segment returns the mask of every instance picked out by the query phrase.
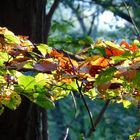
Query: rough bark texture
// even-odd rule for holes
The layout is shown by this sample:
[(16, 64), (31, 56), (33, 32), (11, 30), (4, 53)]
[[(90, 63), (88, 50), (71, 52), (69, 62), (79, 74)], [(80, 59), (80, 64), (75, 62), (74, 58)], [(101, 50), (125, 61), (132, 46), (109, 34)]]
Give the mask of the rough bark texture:
[[(46, 0), (3, 0), (0, 5), (0, 26), (5, 27), (12, 31), (17, 35), (20, 34), (29, 36), (30, 40), (36, 43), (41, 42), (45, 42), (47, 37), (44, 29), (45, 24), (46, 20), (45, 13)], [(14, 111), (7, 109), (5, 111), (0, 118), (0, 140), (47, 140), (47, 121), (43, 123), (46, 123), (42, 126), (42, 119), (45, 115), (47, 117), (46, 113), (47, 112), (42, 109), (39, 108), (35, 105), (31, 103), (26, 99), (23, 96), (22, 101), (22, 103), (18, 109)], [(44, 126), (44, 128), (41, 127)], [(47, 119), (46, 117), (45, 120)]]

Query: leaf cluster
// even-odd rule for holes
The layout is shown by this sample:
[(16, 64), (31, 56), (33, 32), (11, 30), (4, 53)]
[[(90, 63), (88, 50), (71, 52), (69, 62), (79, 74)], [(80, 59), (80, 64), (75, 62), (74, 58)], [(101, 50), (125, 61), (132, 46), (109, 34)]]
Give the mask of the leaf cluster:
[[(139, 50), (140, 42), (136, 40), (131, 44), (126, 43), (128, 42), (123, 41), (119, 44), (109, 41), (97, 40), (95, 43), (91, 42), (90, 47), (84, 49), (74, 54), (69, 52), (56, 49), (52, 48), (45, 44), (34, 44), (29, 40), (27, 36), (17, 36), (12, 32), (5, 28), (0, 27), (0, 87), (0, 104), (3, 111), (3, 106), (5, 106), (11, 109), (16, 109), (20, 105), (21, 101), (21, 95), (25, 96), (31, 101), (37, 104), (42, 107), (49, 108), (54, 106), (54, 101), (62, 98), (68, 95), (72, 91), (78, 91), (78, 88), (82, 88), (80, 90), (85, 95), (90, 97), (91, 99), (100, 98), (104, 100), (111, 100), (115, 102), (123, 103), (126, 108), (131, 104), (138, 104), (140, 97), (140, 71), (139, 73), (140, 65), (140, 52)], [(83, 86), (79, 87), (77, 83), (79, 83)]]

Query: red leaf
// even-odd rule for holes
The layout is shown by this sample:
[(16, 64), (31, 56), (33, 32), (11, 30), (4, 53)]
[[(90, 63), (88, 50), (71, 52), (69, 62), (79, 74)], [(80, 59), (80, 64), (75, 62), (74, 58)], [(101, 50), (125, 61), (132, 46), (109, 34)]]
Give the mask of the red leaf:
[(129, 44), (127, 42), (123, 41), (120, 43), (120, 45), (121, 47), (129, 49)]
[(120, 44), (121, 47), (125, 47), (124, 48), (129, 50), (133, 52), (137, 50), (138, 50), (138, 49), (137, 45), (133, 43), (134, 44), (130, 45), (126, 42), (124, 41), (123, 40)]

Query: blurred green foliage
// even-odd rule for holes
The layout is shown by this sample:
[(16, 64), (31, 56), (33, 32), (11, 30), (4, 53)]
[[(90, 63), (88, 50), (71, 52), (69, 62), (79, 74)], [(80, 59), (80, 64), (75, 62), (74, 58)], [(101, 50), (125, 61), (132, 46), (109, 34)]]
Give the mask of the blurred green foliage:
[[(59, 140), (64, 139), (64, 138), (66, 134), (66, 130), (69, 129), (68, 138), (68, 140), (80, 140), (81, 135), (84, 134), (88, 133), (89, 130), (91, 126), (90, 122), (89, 117), (80, 97), (76, 96), (77, 107), (76, 111), (74, 105), (72, 98), (72, 96), (70, 96), (66, 98), (61, 100), (56, 104), (56, 108), (48, 111), (49, 117), (48, 115), (49, 133), (49, 138), (52, 140)], [(138, 111), (136, 107), (132, 106), (128, 109), (124, 109), (122, 104), (117, 104), (111, 103), (109, 107), (105, 113), (103, 118), (99, 125), (98, 125), (96, 130), (93, 136), (89, 138), (85, 138), (84, 140), (94, 140), (92, 139), (99, 140), (112, 140), (110, 139), (117, 140), (127, 140), (129, 139), (129, 135), (135, 133), (138, 127), (140, 120)], [(93, 114), (93, 116), (94, 120), (95, 120), (104, 104), (104, 102), (100, 100), (97, 99), (93, 101), (89, 100), (91, 99), (86, 98), (87, 101), (90, 109)], [(75, 118), (75, 114), (76, 112), (76, 116)]]

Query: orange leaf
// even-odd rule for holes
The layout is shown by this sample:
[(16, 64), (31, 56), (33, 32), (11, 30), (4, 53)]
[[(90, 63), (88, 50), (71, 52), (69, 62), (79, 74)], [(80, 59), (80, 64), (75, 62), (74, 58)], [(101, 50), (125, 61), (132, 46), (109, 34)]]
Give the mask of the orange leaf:
[(89, 64), (96, 66), (105, 67), (107, 67), (109, 64), (109, 59), (108, 59), (104, 57), (101, 57), (97, 58), (97, 59), (92, 61), (92, 58), (90, 62), (89, 60)]
[(136, 44), (132, 44), (131, 49), (130, 50), (134, 52), (134, 51), (138, 50), (138, 48)]
[(106, 55), (109, 56), (118, 56), (124, 54), (124, 51), (123, 50), (111, 47), (107, 47), (109, 48), (105, 48)]
[(74, 74), (76, 71), (78, 67), (78, 63), (74, 60), (66, 57), (62, 57), (60, 60), (59, 64), (60, 68), (61, 69), (62, 69), (66, 72), (71, 73), (69, 74)]
[(132, 45), (129, 45), (127, 42), (123, 41), (120, 43), (120, 46), (133, 52), (137, 50), (138, 50), (138, 49), (137, 45), (133, 43)]
[(63, 57), (63, 53), (60, 53), (53, 49), (50, 53), (50, 56), (53, 57), (58, 58), (59, 59)]
[(129, 49), (129, 44), (127, 42), (123, 41), (120, 43), (120, 46), (124, 48)]

